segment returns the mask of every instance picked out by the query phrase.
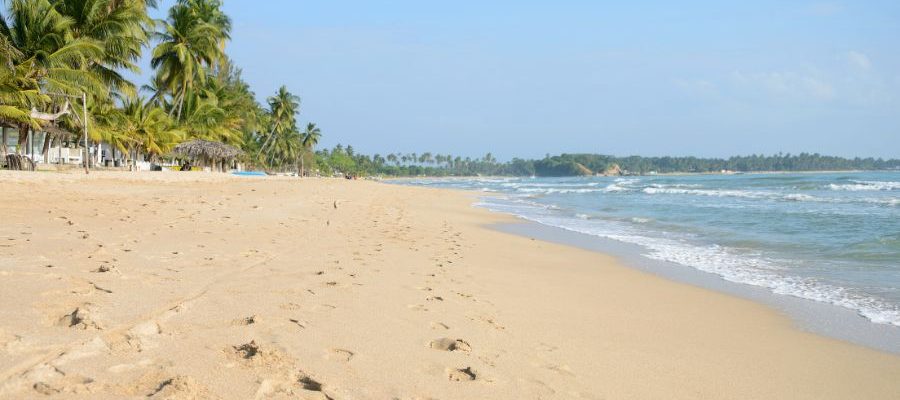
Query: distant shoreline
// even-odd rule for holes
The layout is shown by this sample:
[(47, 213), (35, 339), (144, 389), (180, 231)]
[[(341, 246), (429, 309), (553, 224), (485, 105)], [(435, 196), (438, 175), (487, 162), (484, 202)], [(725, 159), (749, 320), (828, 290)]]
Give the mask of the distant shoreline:
[(427, 179), (450, 179), (457, 178), (461, 179), (472, 178), (498, 179), (503, 178), (566, 178), (589, 177), (637, 177), (670, 176), (719, 175), (727, 176), (734, 175), (755, 175), (778, 174), (814, 174), (847, 173), (888, 172), (900, 173), (900, 170), (865, 170), (858, 169), (854, 170), (832, 170), (798, 171), (783, 170), (769, 171), (738, 171), (722, 173), (723, 172), (674, 172), (650, 174), (618, 175), (575, 175), (553, 176), (498, 175), (432, 175), (410, 176), (392, 176), (372, 177), (378, 180), (394, 180)]

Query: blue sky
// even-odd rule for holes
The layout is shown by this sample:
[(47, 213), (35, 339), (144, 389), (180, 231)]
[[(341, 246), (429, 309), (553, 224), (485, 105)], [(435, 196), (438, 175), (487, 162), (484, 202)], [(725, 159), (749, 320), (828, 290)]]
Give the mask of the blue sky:
[(366, 1), (226, 0), (225, 8), (235, 24), (228, 50), (261, 101), (283, 84), (302, 98), (301, 120), (317, 122), (324, 132), (323, 145), (349, 144), (366, 153), (431, 151), (476, 156), (490, 151), (499, 158), (540, 157), (546, 153), (591, 152), (610, 154), (725, 156), (736, 154), (808, 151), (847, 156), (900, 157), (900, 1), (811, 2), (807, 1), (702, 2), (498, 1)]

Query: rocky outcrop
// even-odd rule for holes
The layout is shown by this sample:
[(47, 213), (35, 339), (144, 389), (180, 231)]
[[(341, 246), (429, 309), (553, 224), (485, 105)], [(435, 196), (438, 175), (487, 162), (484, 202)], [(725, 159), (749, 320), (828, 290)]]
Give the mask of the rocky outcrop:
[(607, 176), (616, 176), (623, 175), (624, 173), (618, 164), (610, 164), (602, 173), (602, 175)]
[(579, 175), (588, 176), (593, 175), (593, 172), (589, 169), (580, 163), (575, 162), (575, 167), (578, 174)]

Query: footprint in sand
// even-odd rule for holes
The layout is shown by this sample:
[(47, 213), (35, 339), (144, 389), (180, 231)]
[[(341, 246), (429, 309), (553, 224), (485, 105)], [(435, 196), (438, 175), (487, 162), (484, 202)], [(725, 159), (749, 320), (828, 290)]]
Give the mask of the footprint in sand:
[(412, 310), (417, 311), (426, 312), (429, 310), (424, 305), (420, 304), (415, 304), (413, 305), (408, 305), (407, 307)]
[(430, 326), (432, 330), (450, 330), (449, 326), (443, 323), (439, 322), (432, 322), (431, 321)]
[(158, 398), (162, 399), (199, 398), (209, 398), (211, 395), (208, 389), (196, 382), (193, 378), (185, 376), (177, 376), (172, 378), (166, 379), (159, 383), (153, 391), (145, 396), (152, 399)]
[(71, 312), (59, 318), (57, 325), (82, 330), (101, 330), (103, 329), (102, 325), (95, 320), (93, 316), (96, 307), (90, 303), (86, 303), (76, 308)]
[(116, 266), (111, 264), (106, 263), (101, 265), (96, 269), (92, 270), (89, 272), (98, 273), (102, 273), (115, 272), (121, 274), (117, 267)]
[(461, 369), (447, 369), (447, 375), (449, 380), (457, 382), (468, 381), (472, 381), (476, 380), (477, 376), (476, 372), (470, 367), (466, 367)]
[(259, 345), (256, 344), (255, 340), (251, 340), (251, 342), (232, 347), (234, 354), (243, 359), (248, 360), (252, 359), (257, 356), (260, 352)]
[(349, 362), (355, 354), (354, 352), (345, 349), (335, 348), (331, 348), (326, 353), (326, 359), (342, 362)]
[(300, 383), (303, 389), (309, 391), (320, 392), (325, 398), (329, 400), (333, 400), (333, 398), (324, 392), (324, 385), (303, 371), (298, 372), (299, 378), (298, 376), (297, 382)]
[(461, 339), (444, 338), (441, 338), (430, 341), (429, 347), (436, 350), (447, 351), (457, 351), (466, 352), (466, 353), (471, 351), (471, 346), (465, 341)]
[(497, 330), (505, 330), (505, 327), (496, 322), (493, 317), (485, 316), (468, 316), (467, 318), (472, 321), (479, 321), (487, 324)]
[(250, 325), (254, 324), (258, 322), (258, 318), (256, 315), (252, 315), (247, 317), (241, 318), (238, 319), (233, 321), (233, 325), (244, 326)]

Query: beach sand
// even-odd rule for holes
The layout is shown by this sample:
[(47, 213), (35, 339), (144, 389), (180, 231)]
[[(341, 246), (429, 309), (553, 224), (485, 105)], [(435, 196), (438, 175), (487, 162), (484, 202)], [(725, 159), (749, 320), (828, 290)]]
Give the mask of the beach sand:
[(900, 357), (799, 331), (784, 315), (749, 301), (671, 281), (624, 266), (606, 255), (502, 233), (485, 226), (513, 218), (471, 207), (475, 194), (361, 181), (239, 177), (199, 173), (0, 173), (0, 399), (53, 398), (100, 399), (136, 398), (481, 399), (900, 399)]

